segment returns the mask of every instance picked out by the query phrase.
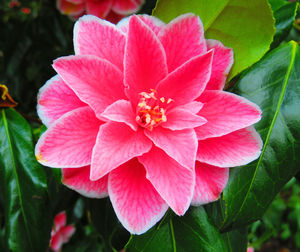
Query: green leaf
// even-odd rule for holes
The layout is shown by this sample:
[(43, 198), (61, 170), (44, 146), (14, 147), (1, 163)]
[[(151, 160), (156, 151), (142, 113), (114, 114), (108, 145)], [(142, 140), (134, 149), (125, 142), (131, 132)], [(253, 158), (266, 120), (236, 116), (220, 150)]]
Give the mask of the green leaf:
[(264, 143), (261, 155), (259, 159), (245, 166), (232, 169), (230, 175), (228, 184), (224, 191), (224, 197), (226, 208), (226, 214), (223, 229), (242, 226), (261, 218), (265, 211), (276, 195), (282, 188), (300, 169), (300, 115), (299, 111), (300, 105), (300, 55), (299, 46), (293, 41), (280, 47), (266, 55), (263, 59), (252, 67), (240, 80), (233, 89), (234, 92), (250, 100), (259, 105), (263, 112), (261, 121), (256, 124), (256, 128), (260, 134)]
[[(129, 238), (129, 234), (120, 224), (115, 214), (110, 201), (107, 197), (106, 199), (87, 199), (87, 204), (90, 215), (90, 221), (94, 226), (98, 232), (101, 236), (104, 242), (104, 246), (103, 251), (113, 251), (113, 246), (112, 242), (113, 236), (117, 231), (119, 235), (118, 243), (122, 244), (121, 247), (124, 247)], [(123, 240), (124, 234), (125, 232), (125, 237)]]
[(0, 192), (5, 203), (3, 207), (4, 209), (5, 238), (8, 248), (13, 251), (46, 251), (49, 243), (52, 220), (49, 212), (47, 190), (46, 177), (44, 169), (38, 164), (34, 156), (31, 129), (25, 119), (12, 109), (2, 109), (0, 112), (0, 137)]
[(247, 251), (247, 245), (248, 241), (247, 236), (247, 227), (241, 227), (243, 228), (233, 230), (222, 234), (222, 236), (225, 242), (227, 249), (228, 252), (236, 252)]
[(203, 207), (193, 207), (182, 217), (175, 216), (167, 217), (157, 228), (153, 228), (145, 234), (138, 236), (132, 236), (126, 247), (126, 251), (134, 251), (153, 252), (151, 251), (164, 252), (174, 251), (181, 252), (193, 252), (197, 251), (206, 252), (212, 252), (227, 251), (225, 243), (222, 237), (211, 221), (208, 217)]
[(275, 47), (279, 45), (279, 44), (288, 34), (293, 25), (296, 14), (297, 9), (298, 7), (298, 3), (296, 2), (289, 2), (285, 0), (269, 0), (272, 9), (274, 13), (275, 20), (276, 20), (275, 24), (276, 30), (273, 43), (272, 43), (271, 47)]
[(249, 1), (233, 0), (219, 0), (215, 1), (199, 0), (159, 0), (153, 12), (154, 15), (166, 22), (170, 21), (179, 15), (189, 12), (194, 13), (200, 17), (204, 25), (205, 31), (205, 37), (221, 41), (226, 47), (233, 47), (235, 64), (234, 64), (230, 74), (230, 78), (234, 76), (260, 59), (269, 48), (275, 31), (274, 26), (274, 21), (271, 10), (268, 4), (267, 0), (253, 0)]

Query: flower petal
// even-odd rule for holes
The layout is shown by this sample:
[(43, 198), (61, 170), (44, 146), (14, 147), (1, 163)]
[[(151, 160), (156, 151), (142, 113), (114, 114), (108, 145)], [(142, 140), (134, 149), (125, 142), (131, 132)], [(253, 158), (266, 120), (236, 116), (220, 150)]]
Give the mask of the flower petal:
[(212, 65), (212, 71), (210, 80), (206, 86), (206, 90), (214, 90), (214, 89), (218, 90), (222, 90), (224, 87), (226, 81), (227, 75), (228, 75), (234, 60), (233, 56), (233, 52), (231, 48), (228, 48), (224, 46), (221, 42), (214, 40), (208, 39), (210, 40), (206, 40), (207, 44), (207, 50), (214, 49), (214, 53)]
[(195, 189), (191, 205), (197, 206), (205, 204), (211, 202), (215, 201), (219, 198), (221, 193), (225, 187), (227, 183), (229, 175), (229, 168), (222, 168), (214, 166), (209, 165), (204, 163), (196, 162), (195, 172), (196, 174), (196, 180)]
[(60, 229), (61, 236), (62, 234), (63, 243), (67, 243), (71, 237), (74, 233), (75, 231), (75, 227), (72, 225), (67, 225), (69, 226), (62, 227), (61, 231)]
[(119, 220), (126, 229), (131, 233), (136, 234), (140, 234), (145, 232), (161, 219), (167, 210), (168, 206), (153, 187), (149, 180), (146, 179), (146, 173), (144, 167), (135, 159), (133, 159), (112, 171), (109, 175), (108, 188), (111, 201), (116, 214)]
[[(144, 14), (139, 14), (137, 17), (141, 19), (156, 35), (158, 35), (160, 31), (165, 25), (166, 24), (159, 19), (153, 16), (151, 16)], [(127, 33), (128, 31), (129, 25), (129, 21), (131, 17), (125, 17), (127, 18), (123, 18), (117, 25), (117, 26), (122, 32)]]
[(77, 2), (73, 2), (66, 0), (57, 0), (57, 8), (59, 9), (61, 13), (69, 15), (79, 15), (84, 13), (85, 9), (85, 3), (81, 2), (75, 3)]
[(137, 12), (139, 9), (141, 4), (134, 0), (115, 0), (112, 7), (112, 10), (117, 13), (123, 15), (129, 15), (129, 14)]
[(160, 195), (172, 209), (177, 215), (182, 215), (186, 212), (190, 205), (192, 198), (194, 190), (195, 182), (195, 174), (193, 170), (189, 170), (182, 166), (173, 159), (171, 158), (161, 150), (155, 147), (153, 147), (151, 151), (138, 158), (141, 163), (143, 164), (146, 170), (147, 174), (146, 176)]
[(192, 113), (195, 114), (196, 114), (202, 109), (203, 105), (203, 103), (197, 101), (193, 101), (193, 102), (188, 103), (177, 107), (177, 108), (185, 110), (187, 110)]
[(102, 177), (117, 167), (131, 159), (137, 156), (139, 156), (147, 152), (151, 149), (152, 145), (151, 141), (145, 136), (142, 130), (134, 131), (126, 125), (124, 124), (112, 122), (108, 122), (100, 127), (95, 146), (93, 150), (91, 169), (90, 180), (96, 180)]
[(147, 92), (156, 87), (157, 83), (167, 75), (167, 71), (166, 60), (164, 50), (160, 42), (154, 33), (141, 19), (134, 15), (129, 19), (129, 29), (127, 37), (127, 41), (125, 51), (124, 74), (124, 80), (126, 88), (125, 91), (128, 97), (132, 101), (134, 106), (137, 105), (139, 92)]
[(155, 145), (166, 152), (169, 156), (175, 160), (180, 164), (188, 169), (192, 170), (194, 169), (197, 149), (197, 138), (195, 133), (193, 129), (189, 129), (173, 131), (159, 127), (155, 127), (152, 131), (146, 130), (144, 131), (147, 136), (152, 140)]
[(54, 61), (53, 67), (71, 89), (73, 89), (77, 96), (83, 101), (90, 105), (90, 106), (95, 112), (98, 118), (107, 106), (120, 99), (124, 99), (125, 97), (123, 90), (123, 77), (122, 72), (109, 62), (94, 56), (81, 56), (76, 56), (62, 57)]
[(65, 185), (69, 188), (76, 191), (82, 195), (86, 197), (93, 198), (103, 198), (108, 196), (107, 181), (108, 183), (108, 176), (106, 176), (96, 181), (91, 181), (90, 178), (90, 166), (84, 166), (86, 167), (78, 168), (68, 168), (62, 169), (62, 176), (63, 174), (62, 183)]
[(75, 168), (91, 164), (91, 157), (93, 146), (94, 146), (101, 122), (95, 116), (93, 111), (88, 107), (82, 107), (67, 113), (50, 126), (46, 132), (41, 136), (36, 146), (35, 152), (38, 160), (41, 164), (52, 167), (63, 168), (68, 168), (70, 167)]
[(207, 119), (207, 123), (195, 129), (198, 139), (203, 139), (225, 135), (231, 132), (244, 128), (253, 124), (259, 121), (261, 117), (261, 111), (259, 107), (255, 104), (251, 102), (240, 96), (238, 96), (228, 92), (213, 90), (209, 91), (205, 91), (199, 99), (204, 105), (200, 112), (197, 114)]
[(165, 25), (166, 24), (159, 19), (153, 16), (145, 15), (145, 14), (143, 15), (138, 15), (139, 18), (149, 27), (150, 27), (153, 32), (157, 35), (158, 35), (161, 30)]
[(202, 125), (206, 123), (208, 121), (203, 117), (199, 116), (192, 113), (188, 110), (186, 110), (176, 107), (166, 114), (167, 120), (167, 121), (160, 125), (165, 128), (167, 128), (173, 130), (178, 130), (194, 128)]
[(210, 138), (203, 140), (199, 140), (198, 145), (197, 160), (211, 165), (222, 167), (231, 167), (243, 165), (247, 164), (254, 160), (258, 158), (261, 152), (262, 142), (260, 137), (253, 127), (249, 127), (244, 129), (238, 130), (228, 134), (220, 137)]
[(66, 214), (64, 211), (59, 213), (55, 216), (54, 221), (54, 225), (55, 231), (57, 231), (61, 229), (62, 227), (66, 225)]
[(55, 234), (51, 237), (50, 244), (50, 248), (55, 252), (59, 252), (63, 244), (63, 238), (62, 236), (59, 232)]
[(58, 75), (56, 75), (46, 82), (44, 86), (39, 90), (37, 110), (39, 117), (46, 126), (48, 127), (56, 120), (66, 113), (80, 107), (86, 106), (86, 104), (81, 101), (76, 95), (64, 82)]
[(117, 122), (123, 122), (133, 129), (135, 131), (137, 131), (137, 127), (138, 127), (137, 123), (135, 119), (135, 115), (134, 113), (130, 102), (125, 100), (119, 100), (107, 107), (105, 111), (101, 114), (101, 116), (109, 120)]
[(167, 63), (169, 72), (171, 72), (190, 59), (207, 51), (205, 38), (204, 37), (204, 31), (202, 23), (199, 17), (192, 14), (186, 14), (179, 16), (173, 20), (162, 29), (159, 35), (160, 40), (162, 43), (166, 53), (167, 59)]
[(111, 0), (103, 0), (99, 1), (91, 0), (86, 0), (86, 8), (87, 14), (90, 14), (101, 18), (105, 18), (108, 13), (110, 12), (112, 5), (113, 1)]
[(206, 84), (210, 78), (211, 70), (211, 64), (213, 56), (213, 51), (209, 51), (209, 52), (199, 56), (194, 57), (186, 62), (170, 74), (157, 85), (157, 91), (160, 97), (171, 98), (175, 102), (172, 102), (168, 105), (171, 107), (182, 105), (192, 102), (194, 99), (198, 98), (205, 88)]
[(100, 19), (94, 16), (89, 15), (85, 15), (78, 20), (75, 24), (74, 29), (74, 49), (76, 55), (94, 55), (107, 60), (116, 66), (123, 72), (123, 64), (125, 45), (125, 34), (119, 30), (116, 26), (105, 20)]

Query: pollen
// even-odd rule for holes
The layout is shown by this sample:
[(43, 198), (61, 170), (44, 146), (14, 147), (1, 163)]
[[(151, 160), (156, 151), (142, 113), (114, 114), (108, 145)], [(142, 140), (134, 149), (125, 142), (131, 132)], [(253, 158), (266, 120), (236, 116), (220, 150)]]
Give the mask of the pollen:
[(40, 152), (37, 156), (36, 154), (36, 158), (38, 162), (39, 161), (42, 160), (42, 156)]
[(137, 111), (136, 120), (139, 125), (152, 131), (154, 127), (155, 127), (162, 123), (167, 121), (166, 110), (166, 106), (172, 101), (173, 101), (171, 98), (167, 99), (164, 97), (157, 98), (157, 91), (154, 89), (150, 89), (150, 92), (142, 92), (138, 95), (140, 95), (140, 99), (137, 106)]

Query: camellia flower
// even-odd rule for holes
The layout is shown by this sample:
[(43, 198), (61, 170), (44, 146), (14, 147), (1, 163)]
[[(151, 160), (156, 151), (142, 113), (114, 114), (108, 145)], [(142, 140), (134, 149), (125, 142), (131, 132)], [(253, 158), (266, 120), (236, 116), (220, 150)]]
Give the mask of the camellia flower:
[(62, 245), (65, 243), (67, 243), (75, 231), (75, 226), (71, 225), (66, 226), (66, 213), (64, 212), (60, 212), (62, 213), (57, 214), (54, 219), (54, 226), (53, 226), (51, 234), (50, 247), (53, 251), (57, 252), (61, 251)]
[(103, 18), (114, 23), (116, 23), (124, 17), (130, 15), (128, 14), (136, 13), (144, 2), (144, 0), (57, 0), (57, 6), (61, 13), (66, 14), (75, 19), (76, 19), (85, 14), (89, 14), (94, 15), (100, 18)]
[(243, 98), (228, 92), (222, 91), (228, 73), (233, 62), (233, 51), (214, 40), (205, 40), (203, 28), (200, 18), (192, 14), (181, 15), (166, 25), (155, 17), (144, 15), (130, 17), (115, 25), (92, 16), (84, 16), (75, 24), (74, 37), (75, 56), (62, 57), (55, 60), (53, 66), (58, 74), (50, 80), (41, 88), (38, 99), (38, 114), (48, 129), (41, 137), (36, 146), (36, 156), (40, 163), (52, 167), (62, 168), (64, 184), (86, 196), (99, 198), (109, 196), (115, 211), (121, 223), (132, 233), (140, 234), (146, 231), (162, 218), (169, 206), (177, 215), (183, 215), (190, 205), (200, 205), (217, 200), (228, 180), (228, 167), (244, 165), (259, 157), (262, 144), (260, 137), (251, 125), (260, 120), (261, 112), (258, 106)]

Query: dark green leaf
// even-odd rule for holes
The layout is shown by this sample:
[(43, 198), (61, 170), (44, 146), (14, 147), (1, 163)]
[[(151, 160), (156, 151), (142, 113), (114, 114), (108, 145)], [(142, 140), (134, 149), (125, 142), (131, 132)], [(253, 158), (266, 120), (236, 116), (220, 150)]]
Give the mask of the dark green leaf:
[[(112, 239), (115, 232), (119, 232), (123, 234), (121, 231), (123, 229), (120, 224), (115, 214), (109, 199), (108, 198), (104, 199), (87, 199), (87, 205), (89, 210), (91, 223), (93, 224), (105, 243), (104, 251), (111, 251), (113, 247), (112, 243)], [(126, 236), (124, 241), (122, 241), (121, 236), (119, 242), (125, 245), (129, 238), (129, 233), (124, 230)]]
[(194, 13), (200, 17), (204, 25), (205, 31), (205, 37), (218, 40), (228, 47), (233, 48), (234, 54), (234, 64), (230, 74), (229, 78), (233, 77), (237, 74), (257, 61), (268, 51), (275, 32), (274, 26), (274, 22), (271, 10), (267, 0), (219, 0), (215, 1), (199, 0), (159, 0), (153, 14), (167, 23), (179, 15), (189, 12)]
[(300, 55), (299, 46), (294, 42), (290, 42), (271, 52), (244, 74), (233, 90), (237, 94), (241, 95), (259, 105), (263, 112), (261, 121), (255, 125), (262, 138), (264, 145), (261, 156), (255, 161), (245, 166), (232, 169), (227, 187), (224, 191), (224, 198), (226, 206), (226, 214), (223, 229), (242, 226), (261, 218), (265, 211), (276, 195), (282, 188), (300, 169), (300, 115), (299, 111), (300, 105)]
[(297, 9), (298, 7), (298, 3), (296, 2), (290, 2), (283, 0), (269, 0), (270, 3), (273, 11), (274, 12), (275, 22), (276, 31), (273, 42), (271, 46), (272, 47), (276, 47), (288, 34), (293, 25), (296, 14)]
[(248, 244), (247, 235), (247, 227), (241, 227), (243, 228), (236, 229), (222, 234), (222, 236), (225, 242), (227, 249), (228, 252), (237, 252), (246, 251), (247, 249), (247, 242)]
[(192, 207), (183, 217), (173, 216), (162, 221), (162, 224), (155, 228), (153, 228), (145, 234), (138, 236), (132, 236), (126, 247), (128, 252), (135, 251), (142, 251), (146, 252), (149, 251), (167, 252), (171, 251), (186, 252), (192, 252), (196, 251), (207, 252), (212, 252), (227, 251), (225, 243), (221, 235), (211, 222), (206, 213), (203, 207)]
[(24, 251), (45, 251), (49, 243), (52, 220), (49, 212), (47, 190), (46, 177), (44, 169), (37, 162), (34, 156), (32, 136), (30, 127), (26, 120), (13, 109), (2, 109), (0, 112), (0, 168), (0, 184), (2, 196), (4, 201), (5, 239), (10, 250), (23, 252)]

